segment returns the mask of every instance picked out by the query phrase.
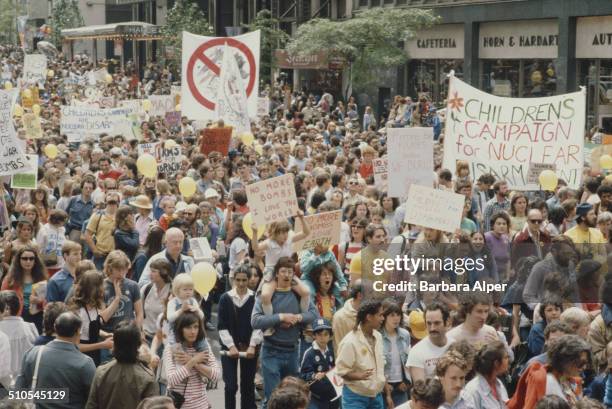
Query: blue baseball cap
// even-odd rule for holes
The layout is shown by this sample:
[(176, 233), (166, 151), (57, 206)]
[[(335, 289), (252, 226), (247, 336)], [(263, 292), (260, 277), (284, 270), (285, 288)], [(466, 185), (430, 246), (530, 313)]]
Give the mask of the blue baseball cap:
[(313, 324), (313, 333), (316, 333), (323, 330), (327, 330), (332, 331), (332, 329), (331, 325), (328, 320), (322, 318), (318, 318)]

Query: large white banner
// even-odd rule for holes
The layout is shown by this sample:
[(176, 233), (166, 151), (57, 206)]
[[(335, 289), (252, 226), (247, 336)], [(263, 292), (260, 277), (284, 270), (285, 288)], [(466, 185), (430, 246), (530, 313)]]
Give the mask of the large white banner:
[(41, 84), (45, 83), (47, 72), (47, 57), (42, 54), (26, 54), (24, 58), (23, 78), (27, 83), (34, 82)]
[(409, 187), (413, 184), (432, 187), (434, 182), (433, 143), (433, 128), (412, 127), (414, 128), (388, 128), (387, 132), (388, 156), (388, 192), (391, 197), (403, 198), (407, 196)]
[(538, 190), (539, 186), (528, 181), (529, 168), (533, 164), (556, 164), (557, 175), (565, 180), (571, 188), (576, 189), (580, 186), (584, 160), (583, 145), (586, 95), (584, 91), (556, 96), (539, 98), (507, 98), (486, 94), (451, 75), (448, 97), (443, 166), (454, 171), (458, 159), (469, 162), (471, 178), (476, 179), (482, 174), (491, 173), (498, 179), (506, 180), (512, 190)]
[(126, 107), (107, 109), (103, 109), (87, 106), (62, 106), (61, 110), (60, 133), (68, 135), (69, 142), (77, 142), (83, 139), (87, 135), (99, 135), (105, 133), (112, 135), (119, 134), (123, 134), (132, 126), (132, 122), (128, 116), (134, 114), (133, 108)]
[(226, 44), (236, 60), (247, 99), (248, 114), (252, 117), (256, 117), (257, 111), (260, 56), (260, 30), (234, 37), (209, 37), (183, 32), (182, 47), (182, 72), (181, 107), (182, 113), (190, 119), (199, 120), (217, 120), (215, 113), (219, 83), (221, 79), (221, 68), (223, 61), (223, 51)]
[(0, 176), (6, 176), (24, 172), (31, 169), (30, 164), (25, 154), (25, 141), (19, 141), (13, 123), (12, 112), (12, 108), (15, 101), (17, 91), (14, 89), (10, 91), (0, 90)]

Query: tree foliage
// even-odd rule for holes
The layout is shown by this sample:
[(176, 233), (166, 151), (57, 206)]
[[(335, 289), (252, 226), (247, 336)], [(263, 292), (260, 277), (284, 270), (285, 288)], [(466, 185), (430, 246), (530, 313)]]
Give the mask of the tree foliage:
[(261, 30), (260, 74), (260, 79), (265, 83), (270, 83), (272, 78), (272, 71), (275, 67), (275, 61), (273, 57), (274, 50), (278, 48), (283, 48), (290, 38), (283, 30), (279, 29), (279, 20), (273, 17), (271, 11), (264, 9), (258, 12), (252, 23), (243, 26), (251, 31)]
[(181, 56), (182, 36), (182, 31), (187, 31), (194, 34), (203, 35), (214, 35), (214, 29), (209, 24), (208, 20), (205, 14), (196, 3), (191, 0), (176, 0), (172, 9), (168, 11), (166, 25), (162, 27), (162, 34), (167, 38), (163, 41), (166, 45), (174, 47), (175, 53), (175, 57), (180, 60)]
[(85, 24), (78, 5), (78, 0), (55, 0), (53, 4), (52, 14), (50, 18), (50, 25), (52, 30), (51, 35), (51, 42), (59, 49), (61, 49), (62, 43), (61, 30), (65, 29), (81, 27)]
[(408, 58), (406, 51), (402, 47), (402, 42), (413, 38), (417, 30), (428, 27), (438, 22), (439, 18), (434, 15), (431, 10), (412, 8), (405, 9), (399, 8), (385, 8), (377, 7), (356, 14), (354, 18), (342, 21), (331, 21), (327, 19), (314, 19), (300, 26), (287, 46), (288, 52), (300, 55), (316, 53), (322, 50), (329, 50), (331, 55), (335, 54), (345, 57), (352, 65), (354, 81), (362, 86), (366, 86), (377, 80), (373, 73), (379, 68), (387, 68), (396, 67), (406, 62)]

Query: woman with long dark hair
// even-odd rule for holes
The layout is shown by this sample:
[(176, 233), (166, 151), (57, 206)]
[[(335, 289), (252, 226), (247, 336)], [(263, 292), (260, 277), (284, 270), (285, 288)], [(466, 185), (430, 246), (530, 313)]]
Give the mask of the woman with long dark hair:
[(43, 188), (38, 188), (30, 191), (30, 203), (34, 205), (37, 209), (40, 216), (41, 223), (43, 224), (47, 223), (49, 214), (49, 191)]
[(41, 290), (43, 284), (37, 284), (47, 280), (47, 272), (43, 262), (40, 257), (37, 250), (31, 246), (26, 246), (17, 250), (11, 264), (8, 274), (2, 282), (1, 290), (10, 290), (15, 291), (19, 298), (21, 308), (19, 313), (25, 321), (34, 323), (40, 333), (42, 329), (44, 296)]
[(509, 367), (509, 356), (503, 343), (499, 341), (494, 341), (484, 345), (477, 354), (475, 359), (474, 368), (477, 374), (466, 386), (462, 392), (468, 407), (476, 409), (505, 409), (508, 396), (506, 389), (501, 381), (498, 377), (506, 373)]
[(155, 224), (150, 227), (145, 243), (142, 249), (139, 250), (134, 259), (131, 279), (137, 282), (138, 281), (147, 262), (152, 256), (162, 251), (163, 246), (164, 230), (159, 225)]
[[(69, 308), (79, 315), (82, 321), (79, 350), (92, 358), (97, 367), (101, 362), (100, 355), (100, 351), (104, 349), (111, 349), (113, 345), (112, 338), (109, 334), (101, 330), (101, 321), (107, 321), (119, 307), (121, 301), (121, 297), (115, 297), (109, 305), (105, 307), (103, 289), (104, 277), (102, 273), (96, 270), (89, 270), (82, 274), (77, 285), (76, 284), (74, 294), (68, 302)], [(121, 290), (117, 281), (114, 285), (120, 292)]]

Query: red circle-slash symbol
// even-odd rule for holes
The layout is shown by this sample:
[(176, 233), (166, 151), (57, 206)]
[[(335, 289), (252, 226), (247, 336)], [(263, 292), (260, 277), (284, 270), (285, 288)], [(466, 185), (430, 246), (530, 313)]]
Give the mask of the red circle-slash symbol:
[(243, 43), (232, 38), (216, 38), (200, 45), (194, 52), (188, 61), (187, 70), (187, 81), (189, 89), (196, 100), (205, 107), (211, 110), (215, 110), (215, 103), (202, 95), (195, 84), (193, 73), (194, 67), (198, 59), (216, 75), (220, 75), (220, 67), (213, 61), (205, 55), (205, 51), (213, 47), (223, 45), (227, 43), (228, 46), (236, 48), (244, 54), (249, 65), (249, 81), (246, 90), (247, 97), (249, 97), (253, 90), (255, 85), (256, 69), (256, 61), (250, 49)]

